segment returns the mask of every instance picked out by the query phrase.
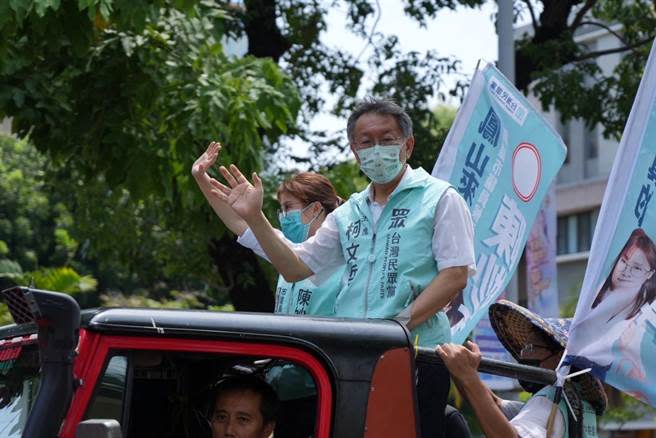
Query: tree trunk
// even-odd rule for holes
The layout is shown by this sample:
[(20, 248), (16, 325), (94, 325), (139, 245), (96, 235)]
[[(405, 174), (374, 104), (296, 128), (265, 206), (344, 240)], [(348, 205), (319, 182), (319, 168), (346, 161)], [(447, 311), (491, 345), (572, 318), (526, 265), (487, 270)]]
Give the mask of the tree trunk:
[(244, 4), (246, 9), (244, 23), (245, 31), (247, 35), (249, 44), (248, 53), (256, 57), (270, 57), (277, 63), (279, 59), (291, 46), (290, 42), (283, 36), (276, 23), (276, 2), (269, 0), (246, 0)]
[(561, 45), (562, 49), (555, 56), (545, 57), (544, 52), (537, 48), (562, 40), (572, 41), (574, 30), (569, 28), (568, 20), (575, 5), (580, 4), (579, 0), (557, 0), (555, 1), (542, 1), (544, 8), (538, 19), (537, 26), (528, 46), (521, 47), (515, 51), (515, 84), (519, 90), (527, 91), (528, 87), (533, 80), (533, 74), (538, 72), (543, 68), (559, 68), (573, 60), (575, 55), (571, 50), (571, 45)]
[(224, 283), (228, 288), (229, 299), (237, 311), (274, 312), (274, 294), (267, 280), (266, 274), (258, 262), (257, 257), (252, 251), (238, 244), (233, 237), (226, 233), (220, 240), (211, 240), (209, 247), (209, 252)]

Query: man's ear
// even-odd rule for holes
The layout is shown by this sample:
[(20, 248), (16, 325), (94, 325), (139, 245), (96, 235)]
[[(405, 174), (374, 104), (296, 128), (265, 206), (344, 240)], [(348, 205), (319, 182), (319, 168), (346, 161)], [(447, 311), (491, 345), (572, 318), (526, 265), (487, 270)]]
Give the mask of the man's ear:
[(414, 149), (415, 143), (415, 139), (413, 135), (412, 135), (406, 139), (406, 144), (405, 142), (406, 148), (406, 162), (410, 158)]
[(264, 426), (263, 433), (264, 431), (263, 437), (265, 438), (269, 438), (273, 433), (275, 429), (276, 422), (274, 421), (270, 421)]

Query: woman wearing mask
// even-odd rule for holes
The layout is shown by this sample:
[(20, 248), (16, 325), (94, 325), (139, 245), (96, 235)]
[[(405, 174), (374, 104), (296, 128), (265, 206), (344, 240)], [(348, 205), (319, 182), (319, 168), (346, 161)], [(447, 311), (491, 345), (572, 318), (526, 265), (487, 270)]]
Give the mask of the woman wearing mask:
[[(302, 172), (283, 182), (278, 189), (277, 197), (280, 204), (279, 219), (283, 235), (292, 243), (299, 243), (314, 235), (328, 214), (342, 202), (329, 180), (320, 174), (309, 172)], [(277, 392), (283, 409), (276, 427), (276, 437), (306, 437), (313, 434), (316, 401), (314, 381), (304, 369), (291, 365), (272, 367), (267, 374), (267, 379)], [(274, 312), (282, 314), (325, 316), (334, 316), (334, 305), (336, 296), (339, 291), (343, 269), (338, 269), (317, 286), (309, 279), (293, 283), (287, 281), (280, 275), (277, 282)], [(266, 259), (265, 255), (246, 223), (231, 207), (216, 196), (215, 192), (221, 184), (206, 173), (216, 161), (221, 149), (220, 143), (212, 142), (204, 153), (197, 159), (192, 168), (192, 174), (203, 194), (217, 215), (232, 232), (239, 236), (238, 242)], [(233, 177), (223, 165), (218, 171), (229, 181)]]
[[(329, 180), (324, 176), (310, 172), (302, 172), (283, 182), (278, 189), (277, 197), (280, 204), (279, 217), (282, 233), (290, 242), (299, 243), (313, 235), (323, 222), (327, 214), (334, 210), (341, 202)], [(329, 279), (321, 282), (321, 286), (317, 286), (308, 279), (294, 283), (289, 283), (279, 276), (276, 292), (275, 313), (303, 315), (333, 316), (334, 299), (339, 287), (341, 277), (334, 272)], [(220, 183), (208, 175), (207, 171), (215, 162), (221, 148), (220, 143), (212, 142), (204, 153), (197, 159), (192, 168), (192, 173), (202, 192), (218, 216), (231, 231), (239, 236), (238, 242), (254, 251), (259, 255), (266, 258), (256, 240), (251, 234), (245, 221), (235, 213), (233, 209), (213, 194)], [(222, 166), (219, 171), (228, 180), (234, 177)]]

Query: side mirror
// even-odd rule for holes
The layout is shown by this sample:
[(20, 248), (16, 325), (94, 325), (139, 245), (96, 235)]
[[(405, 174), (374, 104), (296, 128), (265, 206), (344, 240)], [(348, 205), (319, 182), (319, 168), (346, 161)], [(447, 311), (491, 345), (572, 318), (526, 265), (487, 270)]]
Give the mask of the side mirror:
[(111, 419), (91, 419), (79, 423), (76, 432), (76, 438), (122, 438), (121, 427), (118, 421)]

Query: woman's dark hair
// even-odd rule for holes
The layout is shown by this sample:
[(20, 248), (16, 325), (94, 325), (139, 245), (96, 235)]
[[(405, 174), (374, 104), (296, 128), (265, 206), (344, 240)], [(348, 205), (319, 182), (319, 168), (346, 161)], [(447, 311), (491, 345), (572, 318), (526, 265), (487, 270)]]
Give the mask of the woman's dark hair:
[[(612, 280), (613, 272), (620, 258), (624, 255), (633, 247), (639, 248), (645, 255), (652, 271), (656, 270), (656, 246), (643, 229), (637, 228), (632, 232), (627, 241), (612, 265), (612, 268), (595, 299), (591, 307), (594, 308), (603, 300), (608, 291), (612, 291), (613, 287)], [(656, 297), (656, 275), (652, 275), (649, 279), (645, 280), (634, 300), (633, 305), (626, 319), (632, 318), (636, 316), (644, 304), (651, 304)]]
[(214, 389), (214, 404), (219, 396), (228, 393), (250, 391), (261, 396), (260, 406), (259, 410), (263, 418), (264, 424), (275, 422), (279, 408), (279, 402), (277, 394), (269, 384), (257, 376), (251, 375), (236, 375), (221, 379), (216, 385)]
[(284, 181), (279, 187), (277, 191), (278, 199), (283, 192), (288, 193), (302, 201), (304, 205), (308, 205), (313, 202), (319, 202), (322, 206), (327, 215), (339, 206), (343, 201), (337, 194), (330, 180), (324, 176), (320, 174), (312, 172), (301, 172)]

